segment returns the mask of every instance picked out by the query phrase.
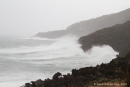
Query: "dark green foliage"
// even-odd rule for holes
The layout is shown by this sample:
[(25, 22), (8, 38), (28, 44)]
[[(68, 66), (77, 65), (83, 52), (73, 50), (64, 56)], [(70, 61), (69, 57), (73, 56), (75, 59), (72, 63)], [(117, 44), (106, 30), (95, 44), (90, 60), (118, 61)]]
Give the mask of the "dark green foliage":
[(55, 73), (53, 76), (53, 81), (55, 79), (56, 80), (60, 77), (58, 76), (62, 76), (63, 75), (59, 72)]

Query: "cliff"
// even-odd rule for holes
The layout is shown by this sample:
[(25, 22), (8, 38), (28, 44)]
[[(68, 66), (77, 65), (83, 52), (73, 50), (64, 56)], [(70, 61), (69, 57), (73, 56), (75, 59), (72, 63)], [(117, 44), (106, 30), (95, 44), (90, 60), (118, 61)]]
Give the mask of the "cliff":
[(128, 21), (123, 24), (118, 24), (114, 26), (107, 28), (102, 29), (88, 35), (80, 38), (79, 40), (79, 44), (80, 43), (82, 44), (81, 48), (85, 51), (86, 51), (92, 47), (94, 45), (110, 45), (114, 50), (119, 52), (119, 56), (123, 56), (130, 51), (129, 47), (130, 49), (130, 21)]
[(116, 13), (108, 15), (100, 16), (102, 17), (95, 18), (88, 20), (75, 23), (66, 28), (66, 30), (59, 30), (47, 32), (41, 32), (33, 36), (35, 37), (50, 38), (56, 38), (69, 34), (75, 35), (79, 37), (84, 36), (93, 32), (99, 30), (103, 28), (110, 27), (117, 24), (121, 24), (129, 20), (130, 20), (130, 9), (126, 9), (126, 10)]

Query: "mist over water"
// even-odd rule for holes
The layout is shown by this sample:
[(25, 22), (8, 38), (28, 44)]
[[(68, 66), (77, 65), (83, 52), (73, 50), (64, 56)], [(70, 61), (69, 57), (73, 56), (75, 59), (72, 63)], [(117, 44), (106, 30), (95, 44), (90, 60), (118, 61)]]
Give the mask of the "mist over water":
[(0, 76), (0, 86), (3, 87), (18, 87), (24, 85), (24, 83), (32, 81), (39, 79), (43, 79), (43, 80), (47, 78), (51, 78), (54, 73), (59, 72), (64, 73), (62, 74), (71, 73), (71, 70), (75, 68), (78, 69), (82, 67), (93, 66), (98, 65), (96, 64), (106, 63), (110, 62), (114, 57), (115, 59), (118, 52), (113, 51), (112, 47), (108, 46), (109, 45), (98, 46), (94, 46), (89, 50), (87, 52), (83, 52), (83, 51), (80, 47), (81, 45), (77, 43), (78, 38), (74, 36), (70, 35), (56, 39), (52, 39), (32, 38), (27, 38), (23, 39), (11, 40), (6, 41), (0, 40), (1, 41), (0, 48), (0, 69), (1, 73)]

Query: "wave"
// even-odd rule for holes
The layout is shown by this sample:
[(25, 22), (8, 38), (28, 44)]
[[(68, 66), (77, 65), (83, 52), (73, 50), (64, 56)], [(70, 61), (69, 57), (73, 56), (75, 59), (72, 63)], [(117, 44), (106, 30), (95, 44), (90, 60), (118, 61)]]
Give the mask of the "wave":
[[(106, 63), (110, 62), (114, 57), (115, 59), (118, 52), (114, 51), (113, 48), (107, 45), (99, 46), (94, 46), (89, 50), (87, 52), (83, 52), (83, 51), (80, 47), (81, 45), (77, 43), (78, 38), (74, 36), (65, 36), (61, 38), (58, 38), (54, 43), (46, 45), (44, 43), (40, 45), (32, 46), (27, 46), (23, 44), (21, 45), (24, 45), (19, 47), (5, 48), (1, 48), (0, 51), (0, 58), (1, 62), (0, 65), (2, 65), (0, 69), (1, 69), (1, 76), (0, 85), (2, 87), (7, 87), (9, 83), (11, 87), (22, 85), (26, 82), (39, 79), (42, 75), (43, 79), (47, 78), (51, 78), (54, 73), (58, 71), (64, 74), (66, 74), (71, 71), (71, 70), (76, 68), (78, 69), (82, 67), (93, 66), (98, 65), (96, 64)], [(38, 41), (33, 41), (38, 43), (40, 42)]]
[(89, 62), (98, 63), (96, 64), (107, 63), (109, 62), (113, 59), (117, 57), (115, 56), (120, 54), (119, 53), (115, 51), (114, 50), (111, 46), (107, 45), (104, 45), (100, 46), (94, 46), (89, 50), (86, 52), (87, 58), (89, 61)]
[[(55, 53), (55, 55), (61, 54), (67, 52), (68, 52), (69, 49), (72, 49), (71, 52), (75, 47), (76, 49), (78, 45), (78, 47), (81, 45), (77, 44), (77, 38), (75, 37), (64, 36), (66, 37), (58, 38), (57, 41), (51, 44), (47, 45), (43, 44), (44, 45), (34, 46), (22, 46), (18, 47), (14, 48), (16, 47), (12, 48), (8, 48), (0, 49), (0, 53), (7, 54), (15, 54), (19, 53), (17, 54), (24, 53), (32, 53), (37, 52), (35, 53), (40, 52), (46, 52)], [(67, 53), (66, 54), (67, 56)]]
[(32, 46), (32, 47), (25, 46), (21, 46), (16, 48), (4, 49), (0, 49), (0, 54), (7, 54), (11, 56), (20, 57), (20, 59), (36, 60), (39, 59), (51, 59), (66, 58), (70, 58), (74, 57), (85, 58), (87, 59), (87, 61), (95, 63), (96, 62), (101, 63), (102, 61), (107, 63), (108, 62), (112, 59), (116, 57), (117, 54), (118, 56), (118, 52), (115, 52), (112, 47), (108, 46), (109, 45), (97, 46), (93, 46), (90, 50), (85, 53), (83, 51), (80, 47), (81, 45), (77, 43), (78, 38), (74, 36), (63, 36), (65, 37), (58, 38), (57, 41), (51, 44), (47, 45)]

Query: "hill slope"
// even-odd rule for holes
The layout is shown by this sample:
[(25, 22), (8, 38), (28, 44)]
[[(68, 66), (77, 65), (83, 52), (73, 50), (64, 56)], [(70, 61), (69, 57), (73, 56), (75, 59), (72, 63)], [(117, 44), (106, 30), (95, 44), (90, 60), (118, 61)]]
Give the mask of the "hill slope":
[(66, 28), (68, 29), (64, 30), (60, 30), (47, 32), (41, 32), (35, 35), (35, 37), (50, 38), (57, 38), (63, 36), (67, 34), (71, 34), (75, 35), (79, 37), (84, 36), (93, 32), (99, 30), (103, 28), (110, 27), (117, 24), (121, 24), (129, 20), (130, 20), (130, 9), (126, 9), (128, 10), (121, 11), (121, 12), (108, 15), (106, 15), (96, 18), (85, 21), (78, 22), (73, 24)]
[(103, 44), (109, 45), (114, 48), (115, 51), (118, 51), (120, 56), (125, 56), (123, 55), (129, 52), (130, 52), (130, 21), (127, 21), (129, 22), (125, 22), (124, 24), (119, 24), (109, 28), (105, 28), (101, 30), (99, 30), (86, 36), (80, 38), (79, 41), (82, 45), (81, 48), (85, 51), (86, 51), (92, 47), (94, 45), (105, 45)]

